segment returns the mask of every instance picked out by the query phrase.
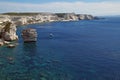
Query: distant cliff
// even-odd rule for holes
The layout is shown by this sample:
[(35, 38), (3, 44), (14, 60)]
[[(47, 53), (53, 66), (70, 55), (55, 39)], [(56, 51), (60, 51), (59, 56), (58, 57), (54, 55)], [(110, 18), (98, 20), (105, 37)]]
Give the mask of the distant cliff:
[(36, 23), (48, 22), (59, 21), (71, 21), (86, 20), (91, 20), (95, 19), (95, 17), (91, 15), (83, 14), (68, 13), (5, 13), (1, 15), (0, 16), (0, 22), (8, 21), (12, 22), (17, 25), (24, 25)]

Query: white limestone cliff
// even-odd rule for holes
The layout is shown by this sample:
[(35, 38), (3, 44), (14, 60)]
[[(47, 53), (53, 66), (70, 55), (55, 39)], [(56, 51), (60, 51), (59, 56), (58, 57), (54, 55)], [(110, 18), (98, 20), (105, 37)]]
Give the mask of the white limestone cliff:
[(17, 30), (15, 25), (10, 22), (6, 22), (5, 25), (1, 30), (1, 38), (4, 40), (8, 41), (17, 40), (18, 38), (18, 36), (16, 34), (16, 30)]

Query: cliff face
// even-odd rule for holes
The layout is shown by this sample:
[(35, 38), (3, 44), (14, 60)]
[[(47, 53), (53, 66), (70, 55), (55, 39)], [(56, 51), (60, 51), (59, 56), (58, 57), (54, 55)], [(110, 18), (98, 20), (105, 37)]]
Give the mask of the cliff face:
[(81, 14), (69, 13), (58, 13), (57, 15), (60, 20), (65, 21), (71, 21), (84, 20), (91, 20), (95, 19), (94, 16), (85, 14)]
[(37, 14), (39, 15), (29, 16), (10, 16), (11, 21), (18, 26), (21, 25), (31, 24), (36, 23), (47, 22), (51, 22), (59, 20), (58, 19), (58, 17), (54, 14)]
[(76, 14), (72, 13), (69, 13), (64, 15), (64, 19), (70, 21), (74, 21), (78, 20), (78, 16), (77, 18)]
[(37, 23), (46, 22), (61, 21), (70, 21), (85, 20), (91, 20), (95, 19), (92, 15), (82, 14), (68, 13), (55, 13), (57, 14), (53, 13), (21, 13), (17, 14), (19, 13), (15, 14), (16, 13), (12, 14), (13, 13), (6, 15), (5, 14), (3, 18), (0, 17), (0, 22), (2, 18), (2, 22), (4, 20), (8, 20), (12, 22), (17, 25), (23, 25)]
[(95, 19), (92, 15), (80, 14), (78, 15), (77, 15), (79, 20), (91, 20)]

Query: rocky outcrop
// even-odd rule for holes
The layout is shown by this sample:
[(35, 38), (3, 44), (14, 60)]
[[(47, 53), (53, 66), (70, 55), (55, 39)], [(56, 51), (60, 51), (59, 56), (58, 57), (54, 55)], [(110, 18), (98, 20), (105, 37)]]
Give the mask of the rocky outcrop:
[(0, 15), (0, 24), (2, 22), (11, 21), (10, 16), (8, 15)]
[(4, 44), (4, 40), (0, 39), (0, 46), (3, 46)]
[(29, 28), (27, 29), (26, 29), (22, 31), (22, 35), (24, 42), (32, 42), (37, 41), (37, 34), (36, 29)]
[(70, 21), (74, 21), (78, 20), (78, 18), (75, 13), (68, 13), (64, 15), (64, 19)]
[(16, 34), (16, 30), (17, 30), (15, 25), (10, 22), (5, 22), (5, 26), (1, 29), (1, 38), (4, 40), (8, 41), (17, 40), (18, 38), (18, 36)]
[(79, 14), (77, 15), (79, 20), (93, 20), (95, 18), (91, 15), (83, 14)]
[(19, 43), (14, 43), (6, 41), (2, 39), (0, 39), (0, 46), (6, 45), (8, 48), (12, 48), (17, 46), (18, 44)]
[(7, 47), (9, 48), (13, 48), (17, 46), (14, 44), (8, 44)]

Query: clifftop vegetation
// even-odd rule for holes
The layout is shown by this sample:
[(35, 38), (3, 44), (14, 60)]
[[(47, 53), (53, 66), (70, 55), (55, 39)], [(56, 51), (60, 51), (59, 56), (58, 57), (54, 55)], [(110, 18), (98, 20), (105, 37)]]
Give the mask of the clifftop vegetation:
[(9, 13), (4, 13), (1, 15), (5, 15), (16, 16), (29, 16), (38, 15), (40, 13), (21, 13), (11, 12)]

